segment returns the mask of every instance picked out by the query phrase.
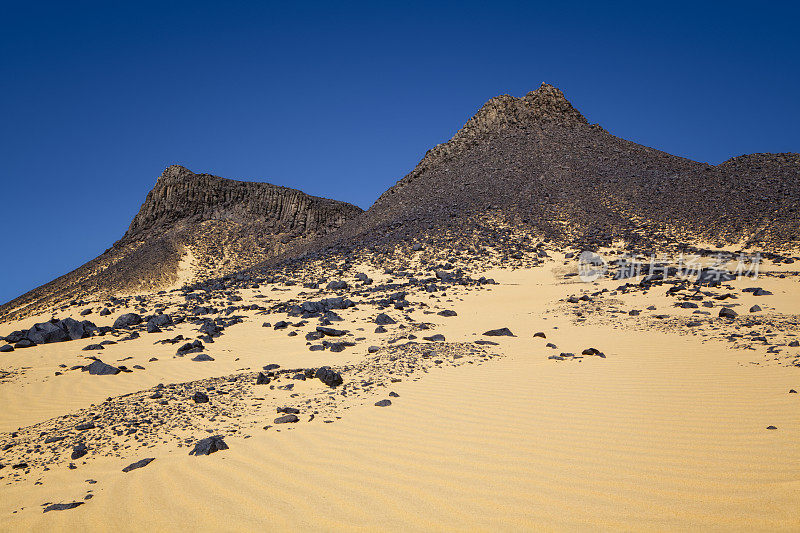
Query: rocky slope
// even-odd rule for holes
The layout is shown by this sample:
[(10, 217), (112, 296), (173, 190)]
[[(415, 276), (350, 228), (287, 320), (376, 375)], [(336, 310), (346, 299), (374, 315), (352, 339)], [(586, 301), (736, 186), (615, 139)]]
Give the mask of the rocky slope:
[(491, 226), (524, 227), (545, 237), (586, 247), (622, 239), (645, 246), (703, 239), (713, 243), (761, 244), (774, 247), (790, 247), (800, 242), (797, 206), (800, 201), (800, 154), (757, 154), (738, 157), (716, 166), (684, 159), (613, 136), (598, 125), (589, 123), (554, 86), (545, 84), (521, 98), (504, 95), (489, 100), (449, 142), (431, 148), (416, 168), (383, 194), (366, 213), (327, 238), (316, 242), (305, 252), (318, 252), (327, 248), (350, 249), (369, 243), (405, 243), (457, 236), (462, 243), (470, 234), (475, 243), (494, 244)]
[(47, 307), (97, 294), (116, 294), (165, 288), (181, 282), (189, 282), (225, 275), (251, 266), (328, 233), (362, 212), (360, 208), (346, 203), (311, 196), (297, 190), (265, 183), (235, 181), (206, 174), (195, 174), (183, 167), (175, 165), (167, 168), (159, 178), (124, 236), (103, 254), (75, 270), (0, 307), (0, 319), (32, 314)]

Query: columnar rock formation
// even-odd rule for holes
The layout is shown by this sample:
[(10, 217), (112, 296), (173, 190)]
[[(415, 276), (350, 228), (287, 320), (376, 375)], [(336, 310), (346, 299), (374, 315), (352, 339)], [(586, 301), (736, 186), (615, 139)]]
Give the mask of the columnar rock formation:
[(311, 196), (297, 190), (265, 183), (235, 181), (206, 174), (195, 174), (181, 166), (174, 165), (167, 168), (158, 179), (124, 236), (103, 254), (75, 270), (0, 307), (0, 319), (28, 315), (67, 301), (80, 299), (97, 293), (120, 294), (165, 288), (179, 284), (227, 275), (259, 263), (336, 229), (346, 221), (361, 214), (363, 210), (350, 204)]
[(265, 183), (236, 181), (207, 174), (195, 174), (180, 165), (173, 165), (166, 169), (150, 192), (121, 242), (129, 242), (154, 235), (179, 223), (200, 222), (208, 220), (221, 220), (248, 223), (258, 220), (271, 227), (277, 233), (286, 233), (297, 236), (313, 233), (325, 233), (340, 226), (343, 222), (361, 212), (359, 208), (343, 202), (314, 197), (297, 190)]

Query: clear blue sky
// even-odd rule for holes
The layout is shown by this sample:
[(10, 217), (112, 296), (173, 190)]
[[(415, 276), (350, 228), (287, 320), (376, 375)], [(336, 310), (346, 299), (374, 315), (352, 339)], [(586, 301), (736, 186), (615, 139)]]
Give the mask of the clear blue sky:
[(369, 207), (378, 195), (411, 170), (428, 148), (447, 139), (490, 97), (504, 93), (520, 96), (546, 81), (559, 87), (583, 114), (616, 135), (692, 159), (716, 163), (742, 153), (800, 151), (800, 9), (790, 3), (677, 2), (513, 3), (388, 3), (188, 2), (0, 2), (0, 222), (3, 252), (0, 261), (0, 302), (6, 301), (95, 257), (121, 236), (164, 167), (177, 162), (194, 171), (279, 184)]

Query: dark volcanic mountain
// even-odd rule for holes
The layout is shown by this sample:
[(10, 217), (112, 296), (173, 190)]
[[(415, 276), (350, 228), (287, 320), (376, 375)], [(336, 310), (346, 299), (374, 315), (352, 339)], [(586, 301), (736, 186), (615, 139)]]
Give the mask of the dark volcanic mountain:
[(167, 168), (159, 178), (124, 236), (102, 255), (71, 272), (0, 307), (0, 317), (31, 314), (44, 307), (98, 293), (121, 293), (164, 288), (182, 281), (188, 282), (225, 275), (259, 263), (336, 229), (363, 211), (359, 208), (347, 203), (310, 196), (297, 190), (264, 183), (236, 181), (205, 174), (195, 174), (183, 167), (175, 165)]
[(504, 95), (490, 99), (449, 142), (431, 148), (415, 169), (383, 194), (367, 212), (343, 226), (342, 230), (314, 244), (307, 252), (327, 247), (351, 248), (354, 244), (412, 242), (424, 234), (471, 235), (489, 245), (493, 237), (487, 221), (502, 222), (513, 227), (525, 226), (546, 237), (582, 245), (602, 244), (618, 238), (641, 243), (662, 243), (701, 238), (716, 242), (781, 246), (800, 242), (800, 225), (797, 218), (800, 199), (800, 154), (748, 154), (715, 166), (678, 157), (613, 136), (598, 125), (589, 123), (567, 100), (559, 89), (543, 83), (540, 88), (520, 98)]
[(96, 293), (133, 292), (223, 276), (254, 266), (268, 267), (301, 257), (315, 257), (339, 250), (357, 250), (376, 245), (407, 245), (421, 240), (444, 247), (472, 244), (502, 247), (513, 230), (581, 247), (592, 247), (619, 239), (642, 246), (703, 241), (757, 245), (775, 249), (796, 247), (800, 241), (800, 154), (747, 154), (715, 166), (678, 157), (613, 136), (598, 125), (589, 123), (554, 86), (544, 84), (520, 99), (506, 95), (491, 98), (448, 142), (430, 149), (415, 169), (384, 193), (366, 213), (351, 204), (312, 197), (295, 190), (267, 184), (240, 182), (191, 172), (181, 166), (171, 166), (162, 174), (123, 238), (101, 256), (70, 273), (0, 307), (0, 318), (28, 314), (47, 306)]

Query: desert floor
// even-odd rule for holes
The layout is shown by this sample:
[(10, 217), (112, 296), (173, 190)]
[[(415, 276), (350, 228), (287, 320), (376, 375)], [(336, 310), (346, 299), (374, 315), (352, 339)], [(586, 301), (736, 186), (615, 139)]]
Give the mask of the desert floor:
[[(376, 308), (365, 304), (336, 312), (344, 319), (332, 325), (363, 339), (341, 352), (309, 351), (304, 336), (316, 323), (276, 330), (261, 323), (292, 319), (283, 314), (242, 311), (245, 321), (228, 327), (205, 351), (215, 360), (200, 362), (174, 355), (178, 345), (153, 343), (181, 334), (192, 340), (198, 327), (188, 322), (91, 352), (81, 350), (96, 338), (35, 346), (0, 355), (0, 443), (14, 443), (0, 453), (0, 528), (4, 530), (181, 530), (204, 527), (223, 531), (261, 528), (321, 530), (509, 530), (529, 529), (722, 530), (798, 530), (800, 523), (800, 393), (799, 348), (788, 346), (796, 338), (800, 301), (800, 278), (794, 265), (775, 265), (759, 280), (737, 280), (711, 292), (736, 294), (735, 300), (706, 299), (710, 316), (676, 306), (665, 285), (646, 290), (616, 291), (621, 282), (610, 278), (586, 284), (573, 277), (574, 263), (557, 254), (536, 268), (498, 269), (482, 272), (498, 284), (407, 294), (413, 311), (383, 310), (399, 322), (374, 334)], [(190, 409), (153, 433), (119, 431), (94, 443), (94, 429), (82, 433), (65, 427), (64, 414), (78, 425), (107, 399), (153, 389), (158, 385), (246, 374), (228, 399), (216, 395), (226, 381), (209, 390), (210, 404), (194, 404), (191, 397), (175, 400)], [(359, 383), (344, 396), (315, 379), (297, 380), (291, 390), (255, 384), (253, 374), (272, 362), (284, 368), (343, 367), (343, 378)], [(241, 304), (320, 299), (330, 293), (268, 284), (238, 291)], [(415, 349), (427, 350), (424, 363), (374, 370), (370, 358), (402, 353), (413, 330)], [(66, 368), (85, 364), (89, 354), (111, 363), (145, 368), (102, 377)], [(222, 433), (229, 448), (206, 456), (189, 456), (193, 441)], [(276, 407), (299, 407), (299, 423), (275, 425)], [(90, 455), (71, 461), (69, 445), (79, 435), (89, 443)], [(49, 314), (2, 326), (2, 334), (51, 318)], [(720, 305), (734, 303), (740, 318), (728, 321), (717, 316)], [(117, 308), (109, 317), (87, 316), (98, 325), (108, 325), (130, 308)], [(168, 313), (182, 298), (172, 292), (157, 297)], [(72, 510), (42, 512), (46, 504), (85, 502)], [(578, 355), (592, 346), (606, 355), (551, 359), (563, 352)], [(145, 467), (123, 474), (122, 468), (148, 456), (156, 459)], [(486, 330), (508, 327), (515, 336), (484, 337)], [(37, 440), (56, 434), (70, 434), (64, 442), (44, 445)], [(379, 284), (391, 276), (366, 266), (362, 269)], [(602, 292), (588, 301), (566, 302), (568, 296)], [(758, 297), (741, 290), (752, 285), (773, 293)], [(158, 405), (142, 396), (143, 413), (157, 412)], [(421, 336), (442, 333), (447, 342), (428, 342)], [(30, 467), (13, 469), (13, 464), (26, 458)], [(387, 408), (373, 405), (384, 398), (393, 401)], [(436, 315), (447, 308), (458, 316)], [(756, 302), (763, 311), (747, 313)], [(498, 344), (473, 344), (482, 338)], [(424, 321), (430, 330), (414, 329)]]

